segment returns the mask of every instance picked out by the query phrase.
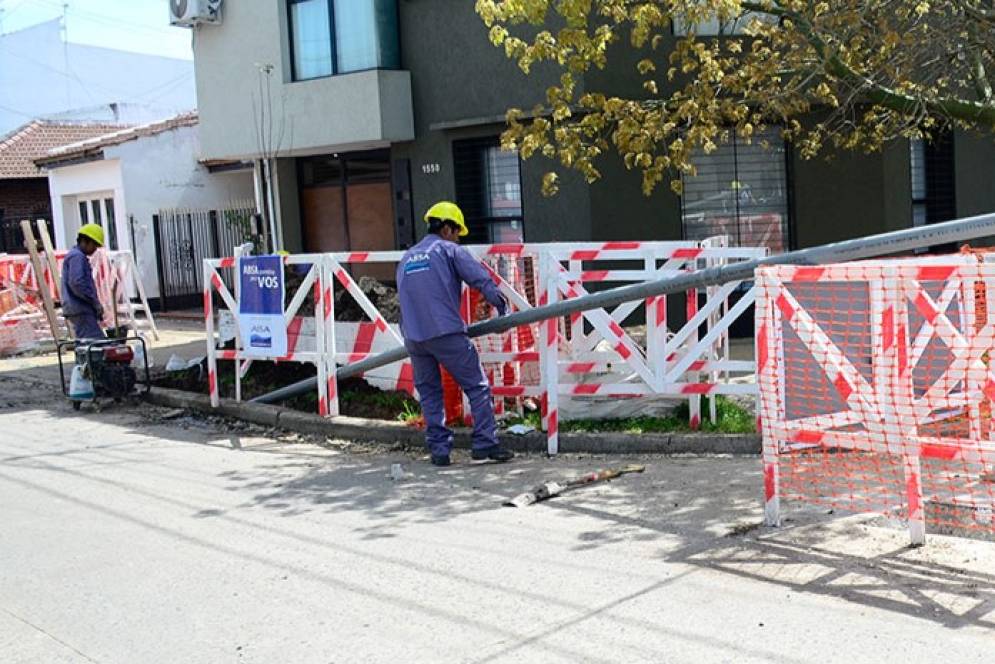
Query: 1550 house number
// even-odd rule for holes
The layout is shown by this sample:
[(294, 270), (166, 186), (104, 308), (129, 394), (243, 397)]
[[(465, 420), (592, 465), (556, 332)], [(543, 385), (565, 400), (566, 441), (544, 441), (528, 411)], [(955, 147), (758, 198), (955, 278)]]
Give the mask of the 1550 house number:
[(439, 173), (441, 169), (439, 163), (427, 163), (422, 165), (422, 172), (425, 174), (435, 174)]

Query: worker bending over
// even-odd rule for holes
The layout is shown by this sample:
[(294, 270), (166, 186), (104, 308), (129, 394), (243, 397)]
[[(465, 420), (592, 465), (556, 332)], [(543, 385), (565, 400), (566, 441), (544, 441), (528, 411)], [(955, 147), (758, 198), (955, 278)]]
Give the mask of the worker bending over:
[(76, 339), (105, 339), (101, 324), (104, 314), (103, 308), (99, 300), (93, 278), (89, 257), (104, 244), (104, 232), (100, 225), (91, 223), (82, 226), (78, 233), (77, 244), (66, 254), (62, 267), (62, 309), (64, 317), (71, 322)]
[(503, 316), (509, 306), (486, 271), (468, 251), (458, 246), (458, 239), (469, 234), (459, 206), (449, 202), (439, 202), (425, 214), (429, 235), (404, 253), (396, 274), (401, 310), (401, 328), (413, 367), (414, 379), (427, 429), (426, 440), (434, 466), (449, 466), (454, 433), (446, 427), (440, 365), (454, 377), (468, 397), (473, 418), (472, 463), (507, 462), (515, 455), (498, 444), (491, 391), (476, 350), (468, 337), (466, 326), (460, 315), (461, 283), (478, 290)]

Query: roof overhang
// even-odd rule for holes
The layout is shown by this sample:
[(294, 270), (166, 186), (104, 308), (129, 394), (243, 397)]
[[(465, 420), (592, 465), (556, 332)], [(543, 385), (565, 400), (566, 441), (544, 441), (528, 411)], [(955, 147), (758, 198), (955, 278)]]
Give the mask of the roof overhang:
[(250, 170), (254, 168), (253, 162), (244, 160), (201, 160), (199, 163), (207, 169), (209, 173), (217, 173)]
[(49, 156), (38, 159), (33, 162), (44, 171), (49, 171), (54, 169), (98, 161), (104, 160), (105, 157), (102, 149), (93, 150), (81, 153), (74, 153), (62, 156)]

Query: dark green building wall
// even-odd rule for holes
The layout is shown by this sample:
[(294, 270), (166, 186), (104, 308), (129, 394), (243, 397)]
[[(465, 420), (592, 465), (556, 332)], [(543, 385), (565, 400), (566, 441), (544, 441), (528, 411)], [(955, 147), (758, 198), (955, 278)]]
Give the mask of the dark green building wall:
[[(912, 223), (912, 201), (909, 141), (902, 139), (891, 143), (880, 153), (834, 152), (826, 159), (805, 160), (793, 157), (793, 221), (796, 246), (801, 248), (834, 241), (910, 227)], [(995, 137), (959, 131), (954, 134), (954, 170), (956, 214), (960, 218), (995, 211)]]
[[(417, 2), (400, 2), (402, 66), (411, 72), (416, 134), (414, 142), (392, 145), (392, 158), (410, 160), (413, 204), (416, 220), (435, 201), (455, 198), (452, 142), (458, 139), (499, 135), (504, 128), (504, 114), (510, 106), (528, 109), (544, 99), (546, 88), (556, 80), (557, 73), (550, 67), (540, 67), (527, 76), (497, 48), (490, 43), (487, 28), (473, 10), (474, 3), (463, 0), (421, 0)], [(577, 240), (591, 237), (589, 194), (584, 182), (574, 174), (564, 174), (559, 197), (546, 198), (541, 195), (541, 179), (551, 166), (547, 161), (537, 158), (522, 163), (522, 188), (526, 238), (530, 241)], [(422, 166), (439, 164), (438, 172), (425, 174)], [(444, 33), (445, 39), (430, 38)]]
[(604, 158), (598, 165), (603, 177), (591, 186), (592, 240), (604, 241), (617, 240), (682, 240), (681, 210), (679, 197), (673, 194), (668, 181), (660, 182), (650, 196), (645, 196), (642, 191), (642, 173), (637, 170), (627, 170), (619, 157), (613, 154)]
[(828, 151), (826, 155), (807, 160), (792, 151), (789, 176), (792, 182), (792, 233), (794, 247), (801, 248), (911, 226), (911, 198), (908, 142), (902, 141), (889, 146), (879, 153)]
[[(451, 142), (464, 138), (499, 135), (504, 128), (504, 114), (510, 106), (528, 110), (545, 100), (545, 90), (559, 79), (557, 69), (539, 65), (527, 76), (488, 40), (487, 29), (472, 8), (474, 3), (463, 0), (421, 0), (401, 3), (402, 67), (411, 71), (415, 114), (416, 141), (393, 146), (392, 157), (411, 159), (413, 201), (416, 218), (436, 200), (455, 197)], [(638, 171), (627, 171), (615, 155), (609, 155), (598, 165), (604, 177), (590, 187), (578, 173), (563, 169), (541, 156), (521, 162), (526, 239), (532, 242), (615, 239), (680, 239), (680, 201), (664, 182), (650, 198), (641, 193), (641, 176)], [(634, 66), (642, 55), (622, 47), (614, 54), (612, 73), (595, 71), (587, 77), (596, 87), (621, 94), (640, 93), (642, 80)], [(553, 198), (541, 194), (542, 175), (555, 168), (560, 174), (560, 192)], [(436, 33), (439, 25), (446, 25), (444, 45), (424, 37)], [(423, 174), (422, 164), (440, 165), (439, 173)]]
[[(499, 135), (504, 127), (504, 114), (509, 107), (528, 109), (545, 99), (545, 90), (559, 75), (553, 68), (538, 66), (528, 77), (492, 43), (470, 0), (402, 0), (399, 4), (403, 68), (411, 72), (416, 140), (391, 146), (392, 159), (410, 159), (412, 199), (417, 228), (424, 228), (417, 220), (434, 201), (456, 197), (452, 142), (464, 138)], [(792, 245), (798, 248), (911, 226), (911, 202), (909, 144), (901, 139), (880, 153), (838, 152), (806, 161), (791, 150), (788, 157)], [(679, 240), (682, 236), (680, 200), (664, 180), (648, 198), (641, 191), (641, 172), (625, 169), (618, 156), (609, 153), (597, 164), (603, 178), (589, 186), (576, 172), (560, 170), (560, 194), (549, 199), (541, 194), (541, 176), (557, 166), (542, 157), (522, 161), (522, 189), (526, 239), (533, 242), (584, 240)], [(956, 200), (959, 217), (995, 210), (995, 142), (987, 137), (958, 133), (955, 138)], [(583, 83), (591, 89), (633, 97), (643, 94), (635, 63), (651, 52), (622, 45), (612, 48), (610, 71), (589, 71)], [(281, 168), (281, 190), (296, 186), (294, 170), (288, 163)], [(284, 212), (297, 217), (296, 202), (283, 197)], [(423, 165), (439, 164), (438, 172), (424, 173)], [(653, 57), (659, 62), (668, 49), (662, 47)]]
[(971, 216), (995, 211), (995, 135), (986, 136), (973, 132), (956, 132), (954, 139), (955, 186), (957, 216), (962, 217)]

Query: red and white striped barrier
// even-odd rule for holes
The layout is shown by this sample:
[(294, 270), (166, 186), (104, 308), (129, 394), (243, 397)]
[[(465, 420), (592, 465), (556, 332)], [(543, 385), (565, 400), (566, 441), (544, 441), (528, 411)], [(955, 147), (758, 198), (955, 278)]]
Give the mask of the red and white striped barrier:
[(924, 543), (927, 522), (940, 529), (995, 531), (992, 514), (995, 503), (995, 434), (991, 409), (995, 400), (995, 379), (990, 354), (995, 344), (995, 310), (978, 311), (976, 296), (980, 289), (995, 304), (995, 264), (978, 264), (973, 257), (950, 257), (937, 260), (895, 260), (812, 267), (768, 266), (757, 271), (756, 352), (761, 403), (759, 423), (762, 434), (766, 521), (775, 526), (780, 518), (780, 500), (785, 497), (853, 511), (877, 511), (907, 519), (913, 544)]
[[(755, 366), (749, 361), (734, 361), (729, 357), (728, 328), (753, 302), (753, 289), (746, 288), (740, 301), (730, 307), (729, 298), (741, 283), (706, 289), (705, 301), (699, 312), (697, 292), (687, 294), (687, 322), (673, 333), (668, 326), (666, 296), (623, 304), (611, 311), (597, 310), (571, 315), (566, 322), (546, 321), (537, 330), (540, 342), (535, 348), (542, 366), (540, 391), (547, 431), (555, 431), (559, 422), (558, 395), (572, 398), (665, 395), (690, 400), (692, 426), (699, 425), (701, 396), (720, 394), (756, 395), (755, 384), (730, 382), (732, 373), (751, 374)], [(587, 295), (585, 284), (600, 282), (614, 286), (662, 278), (730, 262), (760, 258), (767, 254), (763, 248), (729, 248), (722, 239), (715, 238), (701, 243), (625, 242), (575, 244), (499, 245), (483, 248), (469, 247), (485, 264), (495, 258), (534, 259), (539, 304)], [(510, 353), (506, 343), (504, 348), (482, 349), (482, 359), (509, 362), (534, 360), (527, 350)], [(493, 277), (516, 309), (528, 308), (530, 302), (491, 270)], [(638, 342), (622, 326), (633, 314), (646, 321), (645, 343)], [(530, 388), (521, 386), (494, 390), (496, 394), (531, 394)], [(699, 331), (704, 327), (709, 332), (699, 340)], [(551, 435), (550, 450), (554, 449), (555, 437)], [(600, 269), (605, 262), (612, 268)]]
[[(116, 307), (118, 314), (118, 325), (129, 326), (134, 333), (147, 334), (158, 340), (158, 331), (147, 300), (145, 288), (139, 277), (134, 258), (130, 251), (110, 251), (99, 249), (89, 258), (98, 297), (105, 311), (104, 327), (114, 327), (114, 312)], [(12, 289), (20, 302), (37, 307), (42, 307), (42, 300), (39, 294), (39, 278), (27, 254), (1, 254), (0, 259), (0, 289)], [(63, 260), (68, 252), (60, 250), (54, 252), (57, 273), (53, 274), (45, 254), (41, 254), (42, 278), (52, 296), (54, 302), (59, 303), (61, 286), (60, 277)], [(40, 336), (50, 336), (46, 322), (44, 326), (45, 331), (38, 330)], [(138, 302), (133, 302), (133, 295), (137, 296)], [(61, 317), (61, 311), (56, 311), (57, 316)]]
[[(204, 287), (203, 296), (205, 323), (207, 332), (208, 387), (212, 405), (217, 406), (220, 402), (220, 389), (217, 370), (218, 359), (236, 361), (235, 382), (237, 399), (241, 399), (241, 381), (252, 361), (262, 359), (284, 362), (308, 362), (317, 366), (319, 411), (324, 415), (333, 415), (331, 402), (337, 410), (337, 400), (328, 394), (329, 384), (334, 388), (334, 381), (328, 381), (328, 349), (326, 333), (331, 326), (325, 314), (331, 298), (330, 286), (324, 278), (324, 256), (316, 255), (285, 256), (285, 265), (308, 265), (308, 270), (301, 284), (295, 292), (289, 293), (290, 301), (285, 310), (284, 321), (288, 331), (288, 354), (269, 358), (246, 357), (237, 324), (239, 313), (237, 294), (238, 277), (234, 274), (232, 281), (236, 286), (236, 296), (229, 290), (219, 271), (226, 269), (235, 270), (236, 257), (204, 260)], [(215, 336), (214, 293), (218, 296), (229, 313), (235, 319), (235, 349), (219, 349)], [(297, 347), (302, 319), (297, 313), (308, 296), (314, 297), (315, 345), (306, 349)]]
[[(500, 411), (510, 399), (521, 409), (525, 397), (539, 400), (550, 453), (557, 453), (561, 395), (574, 399), (662, 395), (691, 402), (693, 425), (700, 421), (700, 397), (721, 394), (757, 395), (755, 383), (729, 381), (733, 374), (751, 375), (755, 364), (729, 358), (728, 328), (753, 302), (754, 290), (737, 283), (708, 289), (705, 293), (690, 295), (687, 322), (674, 332), (668, 328), (666, 297), (621, 305), (611, 310), (592, 310), (565, 320), (555, 319), (475, 340)], [(482, 263), (513, 309), (522, 310), (584, 295), (591, 283), (612, 284), (639, 282), (764, 256), (763, 248), (731, 248), (718, 239), (704, 242), (640, 242), (509, 244), (466, 247)], [(319, 368), (319, 409), (325, 416), (338, 414), (336, 368), (403, 344), (399, 330), (378, 311), (350, 274), (351, 265), (397, 264), (404, 252), (386, 252), (349, 252), (289, 256), (286, 263), (311, 265), (305, 285), (321, 293), (313, 322), (302, 323), (315, 330), (316, 347), (273, 360), (312, 362)], [(237, 317), (237, 298), (229, 293), (215, 270), (234, 266), (234, 258), (205, 260), (205, 314), (209, 329), (209, 374), (216, 377), (213, 358), (240, 359), (240, 351), (215, 351), (211, 292), (218, 292), (230, 316)], [(369, 319), (362, 324), (334, 322), (334, 288), (345, 289)], [(378, 371), (379, 385), (412, 390), (411, 364), (404, 361)], [(634, 337), (623, 327), (633, 316), (646, 320), (645, 342)], [(298, 292), (287, 309), (287, 325), (294, 324), (301, 296)], [(465, 295), (464, 316), (472, 323), (474, 298)], [(740, 285), (744, 295), (730, 306), (730, 297)], [(216, 379), (212, 379), (212, 399), (218, 399)]]

